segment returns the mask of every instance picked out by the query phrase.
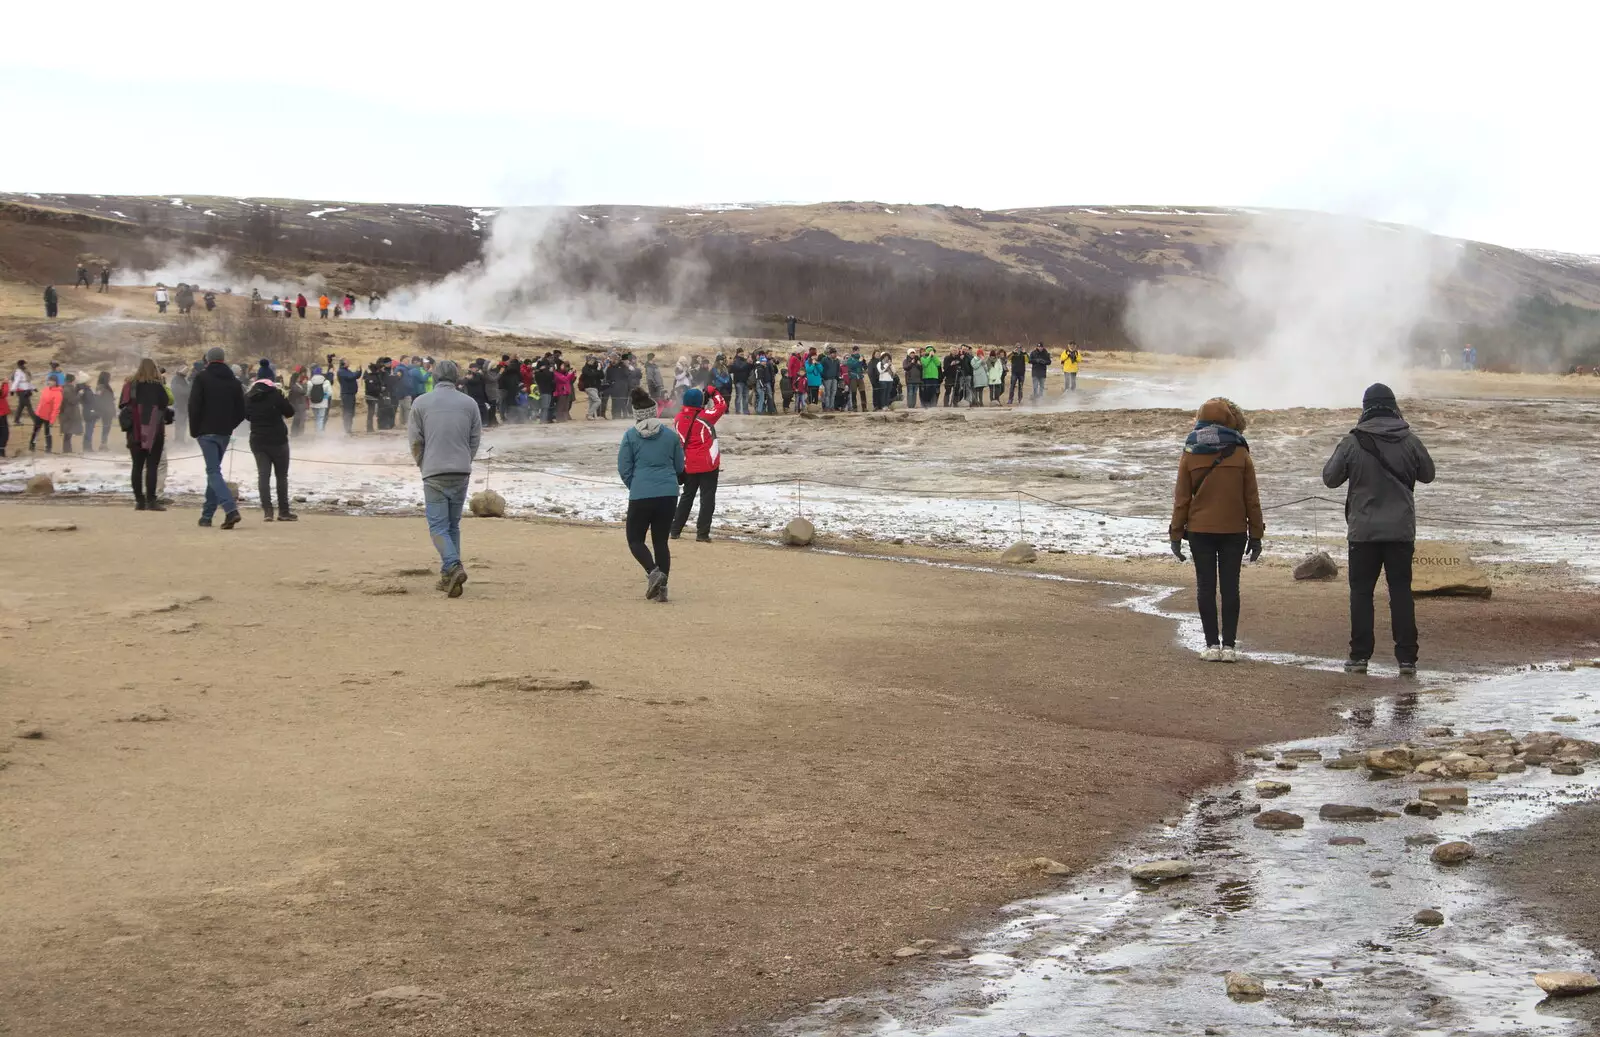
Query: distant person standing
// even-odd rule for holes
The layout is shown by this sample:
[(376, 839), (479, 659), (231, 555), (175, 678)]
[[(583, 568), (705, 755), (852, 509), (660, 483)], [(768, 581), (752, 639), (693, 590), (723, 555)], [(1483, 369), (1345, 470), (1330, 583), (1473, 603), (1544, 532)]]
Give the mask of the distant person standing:
[(43, 294), (43, 299), (47, 318), (55, 319), (58, 315), (58, 294), (53, 284), (45, 287)]
[(320, 295), (318, 300), (319, 306), (320, 319), (328, 319), (329, 315), (331, 301), (328, 294), (324, 293)]
[(111, 273), (110, 268), (106, 266), (100, 271), (100, 286), (98, 290), (99, 293), (104, 293), (108, 291)]
[(208, 290), (203, 294), (203, 300), (205, 307), (208, 312), (214, 311), (216, 307), (216, 297), (214, 291)]
[(309, 303), (303, 293), (299, 293), (296, 298), (295, 307), (298, 313), (299, 319), (304, 319), (306, 315), (306, 310)]
[[(287, 476), (290, 460), (289, 434), (285, 419), (293, 416), (295, 410), (273, 380), (271, 370), (262, 370), (245, 397), (245, 412), (250, 425), (249, 443), (258, 471), (258, 496), (265, 521), (296, 521), (298, 517), (290, 509)], [(274, 474), (277, 482), (277, 513), (273, 511), (271, 489)]]
[(342, 423), (346, 435), (352, 435), (357, 402), (362, 390), (362, 377), (360, 372), (349, 367), (346, 360), (340, 359), (336, 375), (339, 389)]
[(155, 291), (154, 296), (158, 309), (158, 313), (162, 314), (166, 314), (169, 301), (167, 289), (162, 285), (158, 285)]
[(167, 392), (161, 381), (159, 370), (152, 360), (145, 358), (140, 362), (135, 376), (124, 385), (120, 406), (128, 412), (127, 443), (132, 462), (131, 478), (137, 511), (166, 511), (159, 497), (157, 485), (158, 468), (165, 449), (165, 426), (173, 419)]
[(793, 315), (789, 315), (786, 319), (787, 338), (791, 341), (795, 340), (797, 329), (797, 318)]
[(1040, 341), (1028, 355), (1031, 372), (1032, 401), (1036, 404), (1045, 397), (1048, 372), (1051, 365), (1051, 357), (1049, 351)]
[(1028, 374), (1029, 362), (1027, 353), (1018, 345), (1009, 353), (1010, 379), (1006, 403), (1019, 405), (1023, 403), (1023, 390)]
[(1060, 356), (1065, 380), (1064, 393), (1075, 392), (1077, 385), (1077, 379), (1081, 355), (1076, 345), (1070, 343)]
[(1344, 667), (1347, 673), (1365, 674), (1375, 646), (1373, 594), (1380, 570), (1387, 576), (1392, 630), (1401, 676), (1414, 676), (1420, 649), (1411, 584), (1416, 535), (1415, 484), (1433, 482), (1436, 473), (1432, 457), (1401, 416), (1393, 391), (1380, 382), (1364, 391), (1360, 421), (1340, 442), (1323, 469), (1323, 482), (1331, 489), (1349, 482), (1345, 510), (1347, 520), (1351, 626), (1350, 656)]
[(671, 539), (678, 539), (699, 496), (696, 541), (710, 543), (720, 465), (720, 450), (715, 425), (727, 409), (727, 403), (713, 387), (706, 390), (692, 389), (685, 391), (681, 408), (675, 420), (677, 434), (684, 444), (685, 475), (671, 530)]
[(241, 520), (237, 505), (221, 469), (222, 459), (227, 451), (234, 431), (246, 418), (244, 391), (236, 374), (226, 363), (224, 349), (212, 346), (205, 354), (205, 367), (194, 377), (187, 410), (191, 433), (198, 441), (204, 461), (207, 483), (199, 526), (209, 528), (219, 507), (225, 513), (221, 529), (232, 530)]
[(89, 272), (86, 266), (80, 264), (77, 270), (77, 277), (74, 288), (82, 287), (87, 288), (91, 286)]
[(18, 399), (14, 425), (21, 426), (24, 412), (33, 417), (32, 397), (35, 390), (25, 360), (17, 360), (16, 368), (10, 380), (10, 390)]
[(439, 588), (452, 598), (460, 597), (468, 577), (461, 560), (460, 518), (467, 494), (472, 466), (484, 432), (479, 404), (456, 389), (460, 371), (454, 361), (440, 360), (434, 366), (435, 389), (414, 401), (407, 423), (409, 444), (422, 476), (425, 510), (430, 536), (441, 560)]
[(191, 392), (191, 384), (187, 370), (180, 366), (171, 378), (168, 386), (175, 413), (172, 431), (173, 442), (183, 442), (183, 430), (186, 424), (188, 403)]
[(29, 451), (34, 452), (39, 433), (42, 428), (45, 438), (45, 447), (47, 454), (53, 451), (52, 433), (61, 410), (63, 395), (62, 386), (52, 381), (47, 381), (41, 390), (37, 408), (34, 414), (34, 422), (29, 444)]

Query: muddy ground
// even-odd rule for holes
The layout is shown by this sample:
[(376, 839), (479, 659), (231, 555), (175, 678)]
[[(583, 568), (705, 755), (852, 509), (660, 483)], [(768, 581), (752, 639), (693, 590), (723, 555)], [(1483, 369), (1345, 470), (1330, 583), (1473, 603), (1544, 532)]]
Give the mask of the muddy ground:
[[(123, 508), (0, 504), (0, 561), (14, 577), (0, 591), (0, 643), (13, 676), (1, 753), (0, 916), (0, 1029), (12, 1034), (465, 1033), (725, 1033), (825, 997), (894, 982), (896, 947), (962, 932), (1051, 880), (1014, 870), (1012, 862), (1044, 855), (1080, 869), (1233, 768), (1232, 749), (1330, 728), (1336, 702), (1367, 699), (1386, 682), (1267, 665), (1203, 666), (1175, 643), (1171, 621), (1114, 607), (1123, 590), (723, 542), (678, 549), (671, 606), (643, 602), (641, 576), (613, 529), (469, 520), (465, 532), (472, 583), (456, 603), (437, 596), (420, 519), (308, 516), (298, 524), (197, 531), (192, 509), (151, 516)], [(1528, 654), (1527, 636), (1577, 603), (1555, 595), (1476, 602), (1475, 623), (1439, 622), (1460, 605), (1423, 605), (1425, 637), (1438, 664), (1470, 668)], [(1341, 594), (1253, 574), (1246, 592), (1264, 641), (1339, 647), (1345, 637)], [(1566, 635), (1596, 643), (1600, 616), (1588, 619)]]

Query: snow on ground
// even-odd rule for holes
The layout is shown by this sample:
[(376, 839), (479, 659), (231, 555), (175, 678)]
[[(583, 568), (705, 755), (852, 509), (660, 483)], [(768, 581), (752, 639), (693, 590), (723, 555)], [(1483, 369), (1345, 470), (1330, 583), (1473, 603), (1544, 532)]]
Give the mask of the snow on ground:
[(329, 207), (331, 208), (320, 209), (307, 213), (307, 217), (319, 219), (328, 214), (348, 211), (346, 207)]
[(126, 214), (116, 210), (112, 210), (111, 213), (113, 215), (123, 219), (130, 219)]
[(175, 198), (170, 199), (170, 205), (174, 207), (187, 207), (182, 198)]

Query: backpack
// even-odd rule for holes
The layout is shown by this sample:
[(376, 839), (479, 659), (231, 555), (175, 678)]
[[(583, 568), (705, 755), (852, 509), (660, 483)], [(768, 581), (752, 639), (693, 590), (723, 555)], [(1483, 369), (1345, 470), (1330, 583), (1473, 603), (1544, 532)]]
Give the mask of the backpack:
[(321, 403), (325, 397), (325, 388), (323, 383), (313, 383), (310, 388), (309, 396), (310, 400), (313, 404)]

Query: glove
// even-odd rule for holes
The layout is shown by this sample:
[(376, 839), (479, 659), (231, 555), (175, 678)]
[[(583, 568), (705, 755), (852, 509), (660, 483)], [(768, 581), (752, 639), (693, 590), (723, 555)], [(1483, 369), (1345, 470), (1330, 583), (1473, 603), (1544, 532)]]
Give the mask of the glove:
[(1171, 551), (1178, 561), (1183, 562), (1187, 560), (1183, 550), (1183, 540), (1174, 538), (1171, 542)]
[(1255, 563), (1259, 561), (1263, 549), (1261, 540), (1257, 538), (1249, 538), (1247, 545), (1248, 556), (1251, 563)]

